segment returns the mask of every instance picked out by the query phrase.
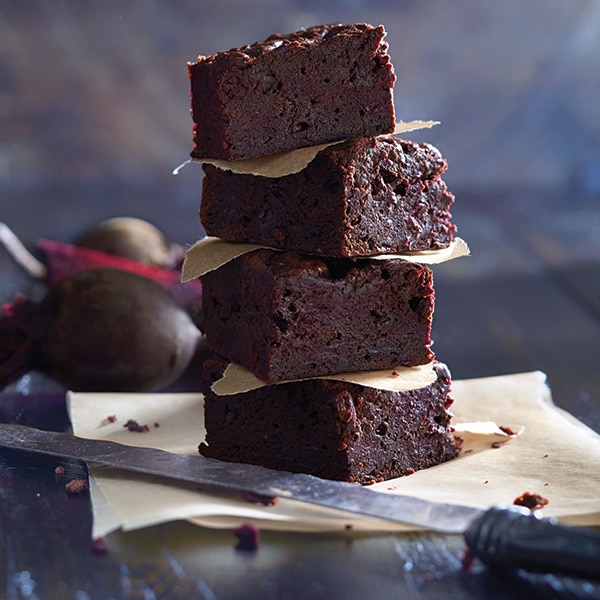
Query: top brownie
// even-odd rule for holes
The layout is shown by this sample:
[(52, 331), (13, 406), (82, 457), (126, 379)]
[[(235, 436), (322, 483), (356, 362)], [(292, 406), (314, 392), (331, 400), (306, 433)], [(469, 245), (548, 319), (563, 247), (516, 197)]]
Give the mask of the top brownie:
[(188, 64), (191, 86), (191, 111), (194, 122), (194, 148), (191, 157), (239, 160), (360, 136), (366, 137), (393, 132), (395, 124), (392, 90), (395, 76), (384, 39), (385, 33), (383, 26), (374, 27), (367, 24), (341, 25), (317, 26), (286, 35), (274, 34), (266, 40), (206, 57), (200, 56), (197, 62)]

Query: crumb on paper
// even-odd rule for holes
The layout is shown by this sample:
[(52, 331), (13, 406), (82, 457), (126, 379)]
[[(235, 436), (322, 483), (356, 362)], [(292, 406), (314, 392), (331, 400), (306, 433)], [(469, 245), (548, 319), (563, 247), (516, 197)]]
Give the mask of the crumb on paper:
[(70, 494), (80, 494), (84, 493), (88, 491), (88, 485), (86, 481), (81, 479), (74, 479), (65, 484), (66, 491)]
[(144, 433), (149, 431), (148, 425), (140, 425), (136, 420), (130, 419), (122, 426), (130, 431), (135, 432)]
[(499, 426), (499, 429), (509, 436), (517, 436), (518, 434), (518, 432), (511, 428), (507, 426)]
[(154, 428), (158, 428), (160, 427), (160, 423), (158, 422), (154, 422)]
[(466, 448), (463, 452), (463, 454), (468, 454), (473, 452), (473, 449), (471, 448), (467, 449)]
[(117, 421), (117, 419), (116, 415), (109, 415), (107, 418), (107, 422), (109, 423), (113, 423)]
[(244, 524), (234, 530), (234, 534), (238, 540), (236, 547), (236, 549), (246, 551), (255, 551), (258, 546), (260, 535), (258, 528), (251, 524)]
[(99, 555), (104, 555), (107, 551), (107, 547), (106, 538), (101, 536), (92, 540), (92, 553)]
[(347, 523), (344, 528), (347, 530), (351, 530), (353, 527), (353, 525), (349, 523)]
[(530, 492), (525, 492), (513, 500), (513, 504), (518, 506), (522, 506), (533, 510), (539, 509), (547, 505), (549, 502), (548, 500), (539, 494), (534, 493)]
[(503, 444), (500, 442), (496, 441), (491, 444), (491, 448), (497, 449), (502, 447)]
[(411, 475), (415, 473), (415, 469), (410, 467), (409, 467), (404, 470), (404, 475), (407, 476)]

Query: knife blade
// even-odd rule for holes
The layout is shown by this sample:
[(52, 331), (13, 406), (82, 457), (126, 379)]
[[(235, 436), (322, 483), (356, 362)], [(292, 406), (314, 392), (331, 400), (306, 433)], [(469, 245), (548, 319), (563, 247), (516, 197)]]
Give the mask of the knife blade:
[(67, 433), (52, 432), (14, 424), (2, 424), (0, 428), (0, 447), (40, 454), (45, 456), (82, 461), (90, 465), (101, 465), (132, 472), (199, 484), (207, 491), (285, 498), (391, 521), (414, 525), (442, 533), (462, 533), (469, 551), (488, 566), (505, 570), (523, 569), (541, 572), (565, 574), (600, 579), (600, 535), (594, 531), (561, 525), (555, 519), (541, 519), (539, 514), (522, 507), (493, 507), (486, 511), (472, 507), (432, 502), (410, 496), (382, 493), (357, 484), (326, 480), (305, 474), (276, 471), (258, 466), (224, 462), (196, 455), (180, 455), (153, 448), (129, 446), (110, 441), (81, 438)]
[(52, 432), (14, 424), (0, 425), (0, 446), (66, 459), (78, 460), (93, 465), (100, 465), (137, 473), (167, 478), (171, 480), (199, 484), (203, 490), (237, 495), (246, 494), (267, 497), (279, 497), (378, 518), (427, 528), (446, 533), (462, 532), (473, 518), (481, 513), (480, 509), (459, 505), (435, 503), (413, 497), (378, 492), (355, 483), (326, 480), (307, 474), (278, 471), (254, 465), (225, 462), (197, 455), (176, 454), (154, 448), (130, 446), (111, 441), (82, 438), (66, 433)]

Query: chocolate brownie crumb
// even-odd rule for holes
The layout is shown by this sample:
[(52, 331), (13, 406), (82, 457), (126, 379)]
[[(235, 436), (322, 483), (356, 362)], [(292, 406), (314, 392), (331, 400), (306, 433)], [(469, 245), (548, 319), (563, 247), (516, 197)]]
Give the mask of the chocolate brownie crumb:
[(87, 492), (89, 488), (87, 482), (81, 479), (74, 479), (70, 481), (65, 485), (66, 491), (71, 494), (81, 494)]
[(140, 425), (136, 420), (130, 419), (122, 426), (132, 432), (137, 432), (144, 433), (149, 431), (149, 427), (146, 425)]
[(100, 555), (106, 554), (107, 548), (106, 539), (103, 537), (99, 537), (92, 540), (92, 553)]
[(539, 494), (534, 493), (530, 492), (524, 492), (523, 494), (513, 500), (514, 505), (522, 506), (533, 510), (539, 509), (547, 505), (549, 501), (545, 498)]
[(234, 530), (234, 534), (238, 540), (236, 549), (246, 551), (253, 551), (257, 549), (259, 541), (260, 535), (258, 528), (251, 524), (244, 524)]

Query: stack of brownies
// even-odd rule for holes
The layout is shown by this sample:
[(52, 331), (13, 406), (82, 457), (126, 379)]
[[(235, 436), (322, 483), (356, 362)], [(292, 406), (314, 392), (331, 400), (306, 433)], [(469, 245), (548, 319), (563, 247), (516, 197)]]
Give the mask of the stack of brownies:
[[(458, 453), (450, 422), (450, 375), (446, 366), (435, 359), (430, 347), (434, 294), (431, 270), (418, 253), (450, 247), (455, 229), (448, 210), (454, 199), (440, 177), (448, 165), (434, 146), (397, 139), (392, 91), (396, 80), (381, 27), (357, 24), (315, 27), (199, 59), (189, 66), (194, 126), (194, 159), (205, 163), (200, 217), (207, 234), (224, 242), (256, 244), (250, 250), (203, 274), (203, 326), (206, 344), (215, 354), (203, 364), (202, 389), (205, 396), (206, 440), (200, 446), (201, 454), (226, 461), (243, 462), (365, 484), (408, 474), (453, 458)], [(315, 156), (302, 170), (276, 176), (239, 172), (248, 161), (315, 146)], [(215, 385), (232, 362), (261, 381), (251, 389), (217, 393)]]

